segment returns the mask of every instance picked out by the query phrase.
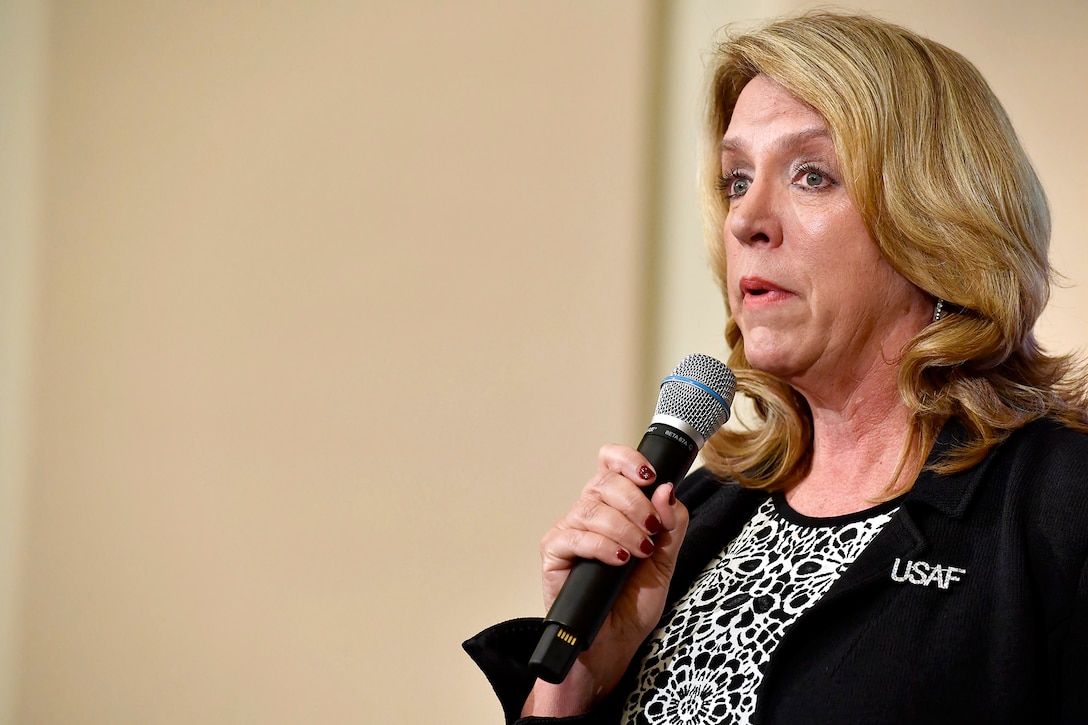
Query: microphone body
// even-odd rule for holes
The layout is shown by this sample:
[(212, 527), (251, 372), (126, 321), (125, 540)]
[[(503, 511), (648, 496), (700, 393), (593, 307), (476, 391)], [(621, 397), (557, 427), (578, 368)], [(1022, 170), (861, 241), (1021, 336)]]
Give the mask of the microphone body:
[[(671, 482), (676, 483), (686, 475), (706, 439), (727, 420), (735, 388), (735, 377), (720, 361), (703, 355), (689, 355), (663, 383), (656, 413), (637, 448), (656, 470), (656, 483), (643, 489), (651, 497), (658, 484)], [(595, 560), (579, 560), (574, 566), (545, 619), (545, 629), (529, 662), (530, 670), (539, 678), (552, 683), (562, 683), (580, 653), (591, 645), (632, 571), (640, 562), (634, 559), (621, 566), (614, 566)]]

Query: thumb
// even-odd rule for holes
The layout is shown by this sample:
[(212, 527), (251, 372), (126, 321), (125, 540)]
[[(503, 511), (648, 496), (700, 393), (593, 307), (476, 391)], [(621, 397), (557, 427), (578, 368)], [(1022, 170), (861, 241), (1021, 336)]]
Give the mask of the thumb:
[(655, 550), (652, 558), (668, 577), (671, 577), (681, 545), (686, 535), (689, 522), (689, 513), (685, 505), (676, 499), (674, 485), (670, 483), (658, 487), (651, 499), (662, 525), (662, 530), (654, 538)]

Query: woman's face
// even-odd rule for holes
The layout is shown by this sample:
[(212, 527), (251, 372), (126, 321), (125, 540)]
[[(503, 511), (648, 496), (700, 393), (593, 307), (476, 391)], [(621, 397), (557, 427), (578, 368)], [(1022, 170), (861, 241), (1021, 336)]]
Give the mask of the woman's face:
[(855, 383), (877, 364), (894, 361), (907, 340), (925, 325), (932, 313), (932, 299), (895, 272), (879, 253), (845, 188), (831, 137), (822, 116), (766, 76), (757, 76), (743, 88), (722, 141), (722, 193), (730, 198), (723, 233), (728, 265), (727, 301), (742, 334), (747, 359), (755, 367), (803, 388), (805, 381)]

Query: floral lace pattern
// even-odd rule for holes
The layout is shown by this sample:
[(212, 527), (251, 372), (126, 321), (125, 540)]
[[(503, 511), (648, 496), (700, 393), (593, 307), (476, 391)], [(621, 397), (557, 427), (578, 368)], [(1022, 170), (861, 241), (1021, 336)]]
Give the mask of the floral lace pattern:
[(839, 517), (827, 523), (794, 515), (788, 521), (777, 509), (773, 499), (767, 499), (735, 539), (704, 570), (650, 639), (649, 649), (642, 662), (638, 682), (625, 705), (622, 723), (629, 725), (733, 724), (748, 723), (756, 705), (756, 695), (768, 660), (787, 629), (807, 609), (820, 599), (894, 514), (894, 509), (863, 512), (857, 517)]

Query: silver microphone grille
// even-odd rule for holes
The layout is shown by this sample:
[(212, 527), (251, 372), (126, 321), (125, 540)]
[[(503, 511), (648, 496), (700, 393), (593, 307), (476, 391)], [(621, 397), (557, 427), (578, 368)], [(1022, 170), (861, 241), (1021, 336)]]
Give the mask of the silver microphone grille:
[(655, 416), (661, 415), (685, 421), (706, 440), (730, 418), (730, 406), (735, 393), (736, 383), (734, 374), (721, 362), (713, 357), (696, 353), (688, 356), (662, 381)]

